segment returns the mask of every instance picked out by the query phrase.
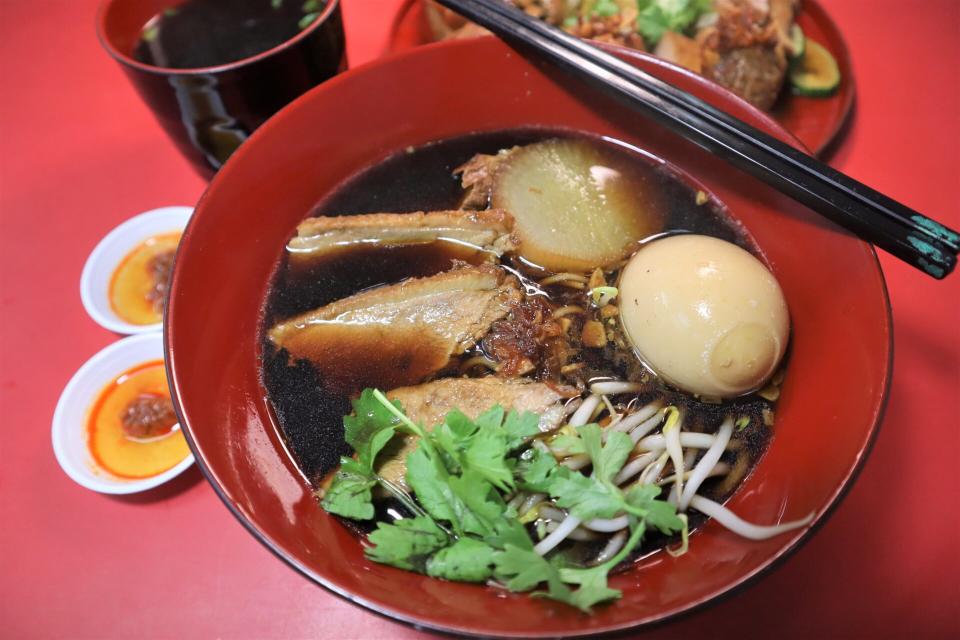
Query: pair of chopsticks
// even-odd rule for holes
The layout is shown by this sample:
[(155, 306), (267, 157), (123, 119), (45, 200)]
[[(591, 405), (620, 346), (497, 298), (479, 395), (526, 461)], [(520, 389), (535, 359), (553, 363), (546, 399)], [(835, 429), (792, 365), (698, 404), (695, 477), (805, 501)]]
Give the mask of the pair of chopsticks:
[(960, 234), (820, 162), (814, 158), (683, 91), (557, 28), (524, 13), (504, 0), (437, 0), (443, 5), (484, 27), (510, 43), (524, 46), (576, 76), (798, 201), (869, 242), (935, 278), (942, 279), (953, 270), (960, 250)]

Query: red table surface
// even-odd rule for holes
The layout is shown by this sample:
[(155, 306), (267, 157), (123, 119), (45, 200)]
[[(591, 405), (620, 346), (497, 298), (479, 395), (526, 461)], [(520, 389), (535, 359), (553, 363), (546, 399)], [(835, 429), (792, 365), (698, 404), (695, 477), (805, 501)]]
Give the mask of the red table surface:
[[(56, 464), (49, 440), (50, 418), (63, 385), (86, 358), (118, 338), (92, 323), (82, 308), (77, 287), (83, 262), (101, 237), (128, 216), (154, 207), (195, 203), (205, 186), (171, 146), (112, 60), (100, 49), (92, 25), (97, 0), (0, 0), (0, 385), (0, 406), (4, 432), (0, 462), (0, 635), (5, 637), (146, 638), (412, 638), (426, 635), (354, 607), (300, 577), (265, 550), (234, 520), (195, 468), (159, 490), (129, 498), (107, 498), (74, 485)], [(645, 637), (959, 637), (960, 501), (954, 476), (960, 443), (956, 406), (960, 382), (960, 275), (937, 283), (884, 254), (880, 256), (894, 305), (895, 369), (888, 409), (871, 457), (848, 497), (822, 530), (784, 565), (752, 587), (707, 610), (648, 632)], [(831, 162), (840, 169), (953, 226), (960, 227), (960, 75), (960, 1), (828, 0), (824, 3), (845, 34), (853, 56), (859, 97), (852, 128)], [(352, 65), (375, 58), (383, 49), (398, 0), (343, 0)]]

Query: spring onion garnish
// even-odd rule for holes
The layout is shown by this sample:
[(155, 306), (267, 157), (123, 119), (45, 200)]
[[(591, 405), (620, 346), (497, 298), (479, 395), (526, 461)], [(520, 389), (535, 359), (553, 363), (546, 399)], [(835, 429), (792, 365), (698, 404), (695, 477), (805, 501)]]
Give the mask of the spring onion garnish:
[(612, 286), (600, 286), (592, 289), (588, 292), (588, 294), (594, 304), (599, 307), (602, 307), (607, 305), (615, 299), (619, 292), (617, 288)]
[(735, 424), (736, 432), (739, 432), (746, 428), (750, 423), (750, 417), (745, 415), (737, 419)]

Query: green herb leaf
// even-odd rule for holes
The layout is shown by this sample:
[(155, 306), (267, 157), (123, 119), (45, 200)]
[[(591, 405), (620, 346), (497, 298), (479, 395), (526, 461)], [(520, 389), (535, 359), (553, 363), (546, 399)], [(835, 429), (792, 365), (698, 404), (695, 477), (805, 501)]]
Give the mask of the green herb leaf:
[(359, 520), (368, 520), (374, 517), (371, 489), (376, 483), (376, 479), (354, 460), (349, 458), (342, 458), (340, 468), (336, 474), (332, 483), (326, 492), (321, 502), (321, 506), (327, 511), (344, 517)]
[(470, 440), (463, 457), (463, 465), (467, 470), (477, 473), (499, 489), (506, 491), (513, 488), (513, 475), (505, 460), (508, 451), (506, 435), (499, 425), (495, 428), (491, 427), (482, 427)]
[(625, 503), (621, 491), (594, 477), (588, 477), (576, 472), (571, 472), (562, 466), (553, 476), (550, 492), (558, 506), (569, 510), (571, 514), (583, 520), (598, 518), (611, 518), (624, 510)]
[[(365, 389), (359, 398), (353, 401), (354, 415), (344, 416), (345, 440), (356, 452), (361, 465), (367, 469), (372, 470), (377, 455), (394, 435), (401, 422), (374, 394), (373, 390)], [(401, 411), (400, 402), (395, 402), (394, 406)]]
[(421, 572), (425, 570), (427, 559), (430, 555), (449, 544), (449, 537), (429, 518), (419, 517), (418, 518), (398, 520), (395, 524), (380, 523), (375, 531), (368, 535), (368, 540), (376, 546), (365, 549), (366, 556), (374, 561), (404, 569)]
[(578, 433), (584, 445), (585, 452), (592, 459), (594, 476), (603, 482), (610, 482), (615, 475), (622, 468), (634, 445), (631, 439), (627, 434), (620, 432), (610, 432), (606, 444), (602, 443), (601, 428), (595, 424), (589, 424), (578, 428)]
[[(317, 12), (321, 10), (321, 5), (320, 0), (306, 0), (302, 6), (302, 11), (305, 13), (313, 12)], [(279, 1), (282, 2), (282, 0)]]
[(665, 31), (673, 31), (681, 33), (689, 29), (703, 13), (711, 10), (712, 6), (711, 0), (638, 0), (639, 15), (637, 21), (637, 28), (649, 46), (653, 46), (657, 44)]
[(468, 582), (483, 582), (492, 575), (493, 556), (496, 550), (486, 543), (470, 538), (462, 538), (450, 546), (442, 549), (428, 560), (426, 566), (426, 572), (429, 576), (450, 580)]
[[(585, 445), (579, 435), (571, 429), (571, 432), (563, 433), (552, 438), (550, 442), (551, 447), (555, 450), (570, 455), (576, 455), (586, 453)], [(569, 427), (564, 428), (569, 430)]]
[(522, 445), (527, 439), (540, 433), (539, 424), (539, 417), (534, 413), (528, 411), (522, 413), (515, 411), (510, 411), (507, 415), (503, 423), (503, 428), (506, 433), (507, 439), (507, 448), (511, 451), (516, 449)]
[(459, 514), (464, 531), (482, 536), (491, 535), (495, 530), (498, 521), (504, 517), (505, 505), (499, 495), (490, 483), (485, 480), (477, 471), (471, 470), (466, 472), (461, 476), (450, 476), (449, 481), (450, 489), (459, 500), (457, 504), (465, 506), (465, 510)]
[(313, 12), (306, 14), (299, 20), (298, 25), (299, 29), (303, 30), (310, 26), (318, 17), (320, 15), (319, 12)]
[(493, 559), (495, 566), (494, 574), (510, 591), (528, 591), (540, 584), (554, 582), (561, 583), (559, 571), (544, 558), (531, 549), (520, 548), (508, 543), (503, 550), (494, 554)]
[(495, 524), (493, 534), (485, 537), (485, 542), (497, 549), (503, 550), (509, 545), (522, 550), (532, 550), (534, 546), (532, 541), (524, 526), (513, 517), (505, 515), (502, 519)]
[(586, 572), (578, 589), (569, 592), (569, 596), (565, 598), (553, 597), (576, 607), (588, 614), (594, 605), (601, 603), (618, 599), (622, 596), (622, 592), (609, 587), (607, 582), (608, 570), (597, 567)]
[(609, 17), (620, 14), (620, 7), (616, 0), (596, 0), (589, 9), (587, 14), (590, 16)]
[(451, 523), (458, 533), (462, 533), (460, 514), (467, 510), (449, 486), (449, 475), (436, 451), (424, 446), (422, 442), (407, 458), (406, 480), (415, 493), (417, 500), (433, 518)]
[(559, 466), (553, 455), (535, 448), (532, 448), (523, 454), (515, 470), (520, 480), (520, 485), (524, 490), (542, 493), (549, 493), (551, 488), (552, 474)]
[(684, 525), (683, 520), (676, 514), (676, 507), (668, 502), (656, 499), (661, 492), (661, 487), (654, 485), (646, 485), (635, 484), (626, 494), (625, 498), (628, 504), (633, 508), (633, 512), (641, 514), (646, 524), (655, 527), (665, 534), (669, 534), (683, 529)]

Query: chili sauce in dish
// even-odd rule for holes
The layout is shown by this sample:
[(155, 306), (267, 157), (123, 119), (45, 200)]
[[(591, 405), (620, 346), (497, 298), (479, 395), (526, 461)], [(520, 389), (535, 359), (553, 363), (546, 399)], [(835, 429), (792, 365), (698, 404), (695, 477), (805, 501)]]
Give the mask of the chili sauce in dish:
[(117, 477), (129, 479), (141, 479), (155, 476), (172, 468), (189, 455), (189, 448), (178, 426), (170, 397), (163, 361), (158, 360), (144, 363), (131, 368), (106, 385), (92, 404), (87, 416), (86, 427), (88, 447), (97, 467)]
[(179, 231), (156, 235), (146, 240), (134, 248), (119, 264), (114, 271), (110, 281), (108, 295), (111, 307), (120, 319), (133, 325), (147, 325), (162, 322), (163, 307), (169, 286), (175, 254), (181, 235)]

